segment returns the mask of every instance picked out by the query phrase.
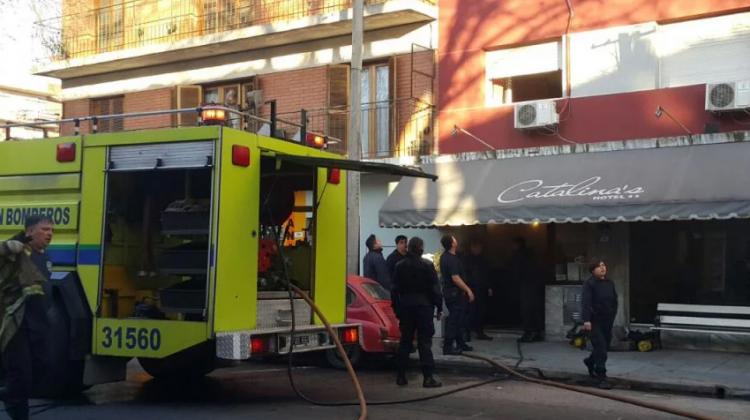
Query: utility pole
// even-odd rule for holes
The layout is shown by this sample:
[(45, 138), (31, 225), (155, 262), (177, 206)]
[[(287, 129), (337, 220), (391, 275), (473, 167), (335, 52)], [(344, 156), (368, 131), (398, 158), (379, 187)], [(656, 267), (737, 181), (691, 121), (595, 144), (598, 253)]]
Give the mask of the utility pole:
[[(347, 149), (349, 160), (361, 160), (361, 77), (363, 42), (363, 26), (364, 0), (353, 0), (352, 34), (352, 52), (350, 69), (350, 116)], [(347, 273), (359, 274), (360, 224), (360, 174), (355, 171), (348, 171), (347, 182), (348, 196), (347, 205)]]

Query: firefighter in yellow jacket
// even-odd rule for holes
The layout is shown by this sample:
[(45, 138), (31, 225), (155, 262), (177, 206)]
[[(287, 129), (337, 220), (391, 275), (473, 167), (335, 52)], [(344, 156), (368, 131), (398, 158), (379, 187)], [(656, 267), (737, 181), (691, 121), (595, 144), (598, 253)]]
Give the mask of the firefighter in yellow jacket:
[(45, 364), (49, 358), (46, 354), (48, 347), (45, 342), (48, 327), (47, 312), (48, 304), (45, 293), (50, 275), (51, 263), (45, 252), (52, 238), (54, 228), (52, 220), (43, 216), (29, 216), (25, 222), (25, 230), (9, 240), (0, 243), (0, 313), (2, 317), (0, 325), (0, 348), (6, 379), (6, 389), (3, 396), (7, 414), (14, 420), (29, 419), (29, 409), (28, 400), (34, 388), (40, 383), (46, 371)]

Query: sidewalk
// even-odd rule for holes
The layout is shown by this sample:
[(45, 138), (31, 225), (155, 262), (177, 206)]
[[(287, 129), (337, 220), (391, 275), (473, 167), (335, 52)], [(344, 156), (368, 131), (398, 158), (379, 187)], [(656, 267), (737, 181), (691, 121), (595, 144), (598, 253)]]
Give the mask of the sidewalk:
[[(722, 396), (741, 398), (750, 398), (750, 354), (679, 350), (656, 350), (651, 352), (623, 351), (610, 351), (607, 366), (611, 382), (617, 387)], [(546, 377), (586, 382), (588, 375), (582, 360), (589, 353), (570, 346), (567, 342), (553, 341), (522, 344), (524, 360), (518, 368), (522, 370), (541, 369)], [(488, 332), (495, 339), (491, 341), (474, 340), (470, 343), (474, 348), (474, 353), (483, 355), (512, 367), (519, 361), (516, 341), (517, 335)], [(442, 339), (436, 337), (433, 341), (433, 349), (437, 365), (470, 368), (487, 367), (486, 363), (460, 356), (442, 356)]]

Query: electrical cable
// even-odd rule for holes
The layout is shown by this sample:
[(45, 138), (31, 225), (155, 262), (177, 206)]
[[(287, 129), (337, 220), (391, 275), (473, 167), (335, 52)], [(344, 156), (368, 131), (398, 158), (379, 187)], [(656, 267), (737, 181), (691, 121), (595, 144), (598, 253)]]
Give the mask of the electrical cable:
[(571, 97), (570, 67), (570, 42), (569, 35), (575, 13), (570, 0), (565, 0), (568, 11), (568, 17), (564, 35), (565, 43), (565, 58), (566, 92), (566, 100), (558, 115), (562, 116), (567, 109), (568, 113), (564, 118), (560, 119), (560, 123), (569, 119), (572, 112), (572, 109), (570, 105)]

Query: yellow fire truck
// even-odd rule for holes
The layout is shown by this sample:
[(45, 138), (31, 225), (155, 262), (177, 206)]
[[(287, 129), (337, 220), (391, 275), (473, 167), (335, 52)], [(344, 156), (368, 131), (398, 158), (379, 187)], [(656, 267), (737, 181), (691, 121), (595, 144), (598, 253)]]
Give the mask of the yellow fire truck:
[[(95, 132), (59, 138), (0, 142), (0, 237), (7, 238), (20, 231), (28, 214), (48, 215), (55, 223), (55, 238), (47, 251), (54, 264), (50, 314), (54, 365), (51, 384), (59, 391), (77, 390), (83, 386), (124, 379), (126, 361), (136, 357), (147, 372), (157, 377), (201, 375), (213, 369), (217, 359), (244, 360), (261, 355), (331, 349), (334, 342), (306, 303), (298, 298), (291, 305), (286, 280), (308, 292), (346, 344), (359, 342), (359, 326), (345, 323), (346, 233), (346, 170), (430, 177), (418, 170), (394, 165), (353, 161), (309, 145), (322, 144), (325, 138), (304, 131), (304, 120), (301, 125), (303, 143), (226, 127), (221, 121), (234, 111), (216, 106), (195, 110), (167, 110), (162, 113), (199, 113), (203, 118), (201, 126), (95, 134), (96, 124), (111, 118), (139, 118), (144, 114), (88, 117), (57, 122), (77, 126), (87, 120)], [(269, 120), (256, 119), (259, 124), (276, 127), (275, 115)], [(296, 327), (291, 343), (292, 306)], [(238, 118), (256, 118), (237, 112)]]

